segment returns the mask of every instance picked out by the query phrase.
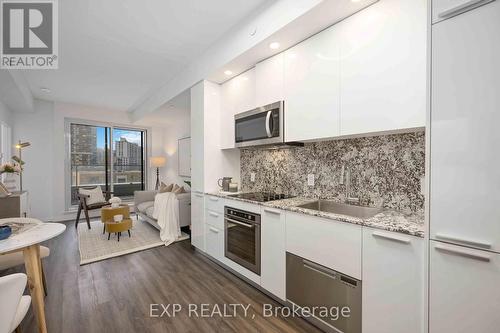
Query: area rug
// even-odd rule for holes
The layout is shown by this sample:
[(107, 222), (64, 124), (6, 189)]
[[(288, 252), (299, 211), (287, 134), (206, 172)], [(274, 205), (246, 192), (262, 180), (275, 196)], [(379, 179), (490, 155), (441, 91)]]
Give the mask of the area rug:
[[(116, 235), (112, 234), (110, 240), (108, 240), (108, 234), (103, 234), (103, 226), (100, 220), (91, 222), (91, 229), (89, 230), (86, 223), (80, 223), (78, 227), (78, 235), (80, 258), (80, 265), (86, 264), (152, 248), (165, 245), (160, 239), (159, 232), (156, 228), (141, 220), (133, 219), (133, 227), (131, 230), (131, 238), (125, 231), (122, 235), (118, 243)], [(188, 239), (189, 235), (182, 233), (181, 238), (177, 241)]]

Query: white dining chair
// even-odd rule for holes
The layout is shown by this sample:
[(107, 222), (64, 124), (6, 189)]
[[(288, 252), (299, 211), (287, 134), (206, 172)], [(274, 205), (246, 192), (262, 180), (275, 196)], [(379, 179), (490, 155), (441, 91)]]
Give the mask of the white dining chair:
[[(0, 271), (14, 267), (20, 265), (24, 265), (24, 257), (22, 251), (12, 252), (14, 253), (4, 254), (0, 255)], [(40, 258), (42, 259), (48, 257), (50, 254), (50, 249), (44, 246), (40, 246)], [(47, 295), (47, 288), (45, 274), (43, 266), (43, 262), (41, 266), (42, 270), (42, 279), (44, 291), (45, 295)]]
[(23, 294), (27, 281), (27, 276), (22, 273), (18, 273), (0, 277), (0, 333), (10, 333), (15, 330), (19, 333), (19, 326), (26, 314), (31, 303), (31, 297)]

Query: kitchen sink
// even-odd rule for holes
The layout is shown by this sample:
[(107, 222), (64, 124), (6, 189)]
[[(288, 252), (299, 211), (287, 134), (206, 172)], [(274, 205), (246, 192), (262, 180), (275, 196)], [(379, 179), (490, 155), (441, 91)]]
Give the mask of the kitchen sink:
[(360, 218), (369, 218), (374, 216), (382, 211), (382, 208), (361, 206), (348, 204), (339, 203), (334, 201), (323, 200), (316, 201), (301, 205), (299, 205), (296, 207), (331, 213), (345, 215)]

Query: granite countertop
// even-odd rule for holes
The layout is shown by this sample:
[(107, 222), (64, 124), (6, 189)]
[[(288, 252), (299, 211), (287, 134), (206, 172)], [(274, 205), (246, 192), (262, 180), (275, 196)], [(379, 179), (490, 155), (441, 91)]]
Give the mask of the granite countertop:
[(255, 204), (267, 207), (275, 208), (324, 218), (375, 228), (395, 232), (406, 234), (424, 238), (424, 217), (423, 213), (406, 214), (390, 209), (385, 210), (370, 218), (365, 219), (344, 215), (297, 207), (297, 206), (318, 200), (316, 199), (298, 197), (287, 199), (264, 202), (258, 202), (246, 199), (233, 197), (225, 193), (214, 192), (216, 193), (205, 193), (205, 194), (233, 200)]

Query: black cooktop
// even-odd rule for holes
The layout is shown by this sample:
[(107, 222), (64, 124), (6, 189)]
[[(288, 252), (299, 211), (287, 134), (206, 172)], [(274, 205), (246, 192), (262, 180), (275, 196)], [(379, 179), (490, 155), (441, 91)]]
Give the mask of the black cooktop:
[(292, 198), (295, 196), (284, 194), (280, 194), (268, 192), (252, 192), (248, 193), (244, 193), (232, 195), (229, 196), (234, 197), (260, 202), (265, 202), (284, 199)]

